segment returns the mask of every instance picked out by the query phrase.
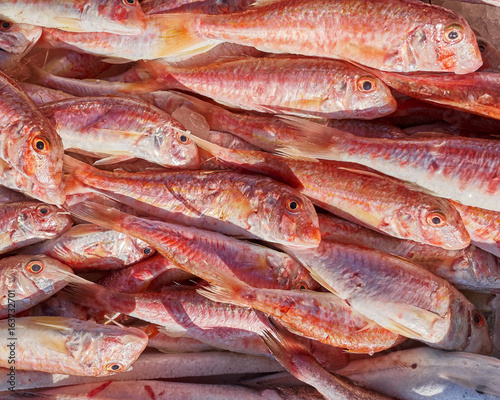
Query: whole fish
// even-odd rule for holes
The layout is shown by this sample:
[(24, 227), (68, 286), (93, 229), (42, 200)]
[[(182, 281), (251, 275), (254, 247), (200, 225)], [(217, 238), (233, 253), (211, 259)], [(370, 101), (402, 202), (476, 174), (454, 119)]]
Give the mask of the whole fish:
[(467, 247), (470, 242), (469, 236), (457, 211), (450, 202), (419, 191), (397, 180), (349, 163), (300, 160), (294, 160), (262, 152), (226, 149), (190, 135), (198, 145), (212, 154), (225, 165), (268, 175), (285, 182), (297, 188), (321, 207), (348, 220), (401, 239), (408, 239), (448, 249), (459, 249)]
[[(150, 172), (134, 173), (101, 171), (88, 165), (66, 157), (65, 171), (85, 185), (142, 211), (141, 202), (153, 207), (151, 214), (165, 220), (231, 235), (263, 240), (298, 247), (317, 247), (320, 237), (316, 212), (311, 201), (297, 191), (282, 183), (274, 181), (270, 178), (230, 171), (208, 171)], [(114, 198), (113, 193), (121, 196)]]
[(475, 72), (460, 76), (450, 73), (446, 74), (438, 73), (400, 74), (367, 69), (373, 74), (380, 78), (384, 83), (402, 93), (421, 100), (446, 106), (450, 108), (496, 119), (500, 119), (500, 74), (496, 72)]
[(7, 21), (0, 21), (0, 49), (1, 49), (10, 53), (19, 54), (26, 54), (36, 43), (42, 34), (42, 28), (38, 26), (14, 23)]
[(198, 151), (197, 146), (188, 139), (183, 133), (184, 127), (169, 115), (142, 100), (116, 96), (105, 96), (66, 99), (41, 106), (40, 109), (53, 125), (61, 137), (65, 149), (86, 154), (104, 155), (106, 158), (100, 162), (116, 162), (136, 157), (165, 166), (181, 168), (197, 168), (199, 164)]
[(0, 204), (0, 253), (4, 253), (8, 251), (44, 240), (54, 238), (66, 231), (72, 224), (71, 218), (67, 214), (55, 206), (36, 202), (15, 202), (17, 203)]
[(60, 205), (64, 202), (65, 196), (62, 175), (62, 162), (63, 150), (62, 141), (53, 127), (30, 99), (9, 77), (0, 72), (0, 80), (2, 87), (0, 91), (0, 160), (0, 184), (21, 191), (30, 196), (50, 204)]
[(289, 289), (300, 287), (315, 289), (319, 286), (302, 266), (291, 257), (284, 253), (251, 243), (242, 241), (217, 233), (155, 220), (135, 217), (101, 205), (89, 202), (81, 202), (70, 208), (71, 213), (83, 219), (137, 238), (145, 241), (176, 266), (209, 282), (219, 275), (214, 275), (213, 268), (238, 277), (248, 283), (260, 287)]
[(345, 378), (329, 372), (324, 369), (310, 353), (307, 349), (293, 339), (287, 330), (277, 324), (273, 324), (272, 330), (263, 330), (262, 335), (263, 339), (277, 360), (296, 378), (315, 387), (327, 400), (389, 400), (394, 398), (378, 393), (360, 386)]
[(271, 315), (296, 334), (314, 339), (331, 346), (343, 348), (355, 353), (367, 353), (371, 354), (388, 349), (404, 340), (398, 334), (383, 328), (354, 310), (343, 300), (331, 293), (317, 292), (306, 290), (283, 290), (254, 288), (241, 281), (220, 274), (217, 283), (207, 288), (198, 289), (198, 293), (214, 301), (232, 304), (242, 307), (250, 307)]
[(361, 246), (323, 241), (317, 249), (292, 253), (311, 271), (312, 276), (326, 288), (343, 299), (355, 310), (382, 326), (407, 337), (422, 341), (433, 347), (484, 354), (491, 354), (492, 346), (485, 317), (461, 293), (445, 280), (436, 276), (415, 264), (402, 258)]
[(396, 107), (396, 103), (389, 90), (381, 81), (361, 69), (343, 61), (320, 58), (313, 58), (283, 55), (272, 57), (250, 57), (218, 62), (204, 66), (187, 68), (175, 67), (155, 61), (143, 62), (139, 64), (151, 75), (151, 79), (143, 82), (123, 84), (122, 93), (141, 93), (148, 92), (152, 89), (177, 89), (191, 91), (208, 97), (227, 106), (263, 112), (342, 119), (348, 118), (372, 119), (392, 113)]
[(460, 214), (469, 233), (471, 238), (471, 243), (475, 244), (478, 247), (500, 258), (500, 212), (463, 205), (457, 202), (452, 202)]
[(374, 231), (348, 221), (342, 220), (331, 215), (318, 214), (322, 237), (322, 241), (330, 241), (358, 245), (371, 248), (405, 258), (427, 269), (434, 274), (447, 280), (457, 288), (487, 293), (496, 292), (500, 289), (500, 260), (491, 254), (473, 245), (461, 250), (448, 250), (408, 240), (397, 239)]
[(73, 272), (69, 267), (63, 264), (58, 261), (44, 255), (18, 255), (1, 259), (0, 264), (0, 318), (5, 318), (8, 314), (12, 315), (25, 310), (47, 299), (60, 290), (74, 277)]
[(40, 371), (85, 376), (109, 376), (127, 370), (147, 346), (147, 335), (139, 329), (113, 326), (100, 325), (92, 321), (83, 321), (71, 318), (53, 317), (25, 317), (15, 319), (15, 329), (9, 331), (8, 320), (0, 320), (0, 330), (5, 338), (11, 336), (8, 332), (14, 332), (15, 338), (11, 347), (5, 345), (0, 348), (0, 367), (9, 368), (8, 358), (12, 356), (11, 350), (15, 353), (15, 369)]
[(144, 14), (137, 0), (71, 0), (67, 1), (53, 0), (10, 0), (0, 4), (0, 14), (2, 18), (13, 22), (29, 24), (38, 26), (56, 28), (68, 31), (83, 32), (107, 32), (124, 35), (137, 35), (144, 31), (146, 24)]
[(156, 250), (143, 241), (116, 231), (89, 224), (81, 224), (73, 227), (58, 237), (30, 247), (23, 250), (24, 254), (34, 254), (43, 253), (64, 263), (79, 271), (97, 269), (105, 270), (110, 269), (118, 269), (141, 260), (154, 254)]
[(328, 145), (319, 144), (318, 136), (314, 137), (314, 144), (304, 144), (299, 150), (290, 148), (283, 150), (286, 154), (316, 157), (326, 159), (358, 163), (399, 179), (411, 182), (440, 196), (457, 201), (465, 205), (500, 211), (500, 141), (494, 140), (445, 136), (408, 138), (399, 139), (367, 138), (359, 137), (306, 121), (297, 119), (288, 121), (310, 137), (318, 135), (323, 138), (328, 137)]
[(267, 52), (300, 54), (310, 56), (344, 59), (382, 70), (403, 72), (416, 71), (447, 71), (462, 74), (477, 70), (483, 64), (474, 34), (463, 17), (443, 8), (409, 0), (340, 0), (325, 2), (318, 0), (287, 0), (283, 1), (262, 1), (247, 11), (227, 15), (167, 14), (170, 31), (164, 33), (169, 39), (169, 45), (172, 55), (191, 54), (204, 51), (221, 42), (229, 42), (252, 46)]

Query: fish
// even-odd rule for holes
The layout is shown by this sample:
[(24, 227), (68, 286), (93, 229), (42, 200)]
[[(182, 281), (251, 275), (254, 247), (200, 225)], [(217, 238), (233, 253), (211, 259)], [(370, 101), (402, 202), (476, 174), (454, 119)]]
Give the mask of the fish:
[(64, 212), (55, 206), (36, 202), (14, 202), (16, 203), (0, 204), (0, 254), (47, 239), (51, 239), (56, 237), (70, 228), (72, 224), (71, 218)]
[(407, 337), (424, 342), (430, 346), (443, 349), (488, 354), (492, 352), (492, 344), (485, 318), (461, 293), (448, 282), (413, 263), (397, 256), (355, 245), (322, 241), (317, 250), (288, 251), (308, 268), (312, 275), (321, 285), (347, 302), (352, 308), (381, 326)]
[(105, 71), (111, 68), (111, 64), (101, 61), (101, 58), (90, 54), (67, 51), (53, 57), (45, 63), (43, 69), (49, 73), (56, 75), (70, 78), (83, 79), (95, 78)]
[(38, 85), (25, 82), (18, 82), (20, 87), (30, 98), (35, 104), (35, 105), (40, 106), (51, 102), (74, 97), (70, 94), (68, 94), (62, 91), (48, 88)]
[(305, 248), (315, 247), (319, 244), (320, 236), (316, 212), (311, 201), (297, 191), (284, 184), (265, 177), (230, 171), (178, 171), (129, 173), (120, 171), (112, 172), (101, 171), (88, 165), (66, 157), (65, 171), (72, 177), (86, 186), (140, 210), (149, 211), (140, 205), (152, 206), (151, 214), (167, 221), (209, 230), (214, 230), (224, 234), (267, 241)]
[(57, 205), (63, 204), (65, 199), (64, 184), (62, 173), (62, 162), (63, 150), (62, 141), (53, 127), (30, 99), (17, 85), (12, 79), (0, 72), (0, 79), (1, 85), (0, 96), (2, 100), (0, 106), (0, 184), (19, 191), (44, 202)]
[(21, 193), (2, 186), (0, 186), (0, 204), (5, 204), (9, 203), (18, 202), (29, 201), (30, 199)]
[(169, 12), (178, 13), (185, 12), (192, 13), (215, 14), (225, 14), (243, 11), (249, 8), (253, 3), (249, 0), (206, 0), (202, 1), (184, 0), (169, 1), (161, 0), (146, 0), (141, 2), (141, 6), (146, 14), (171, 13)]
[(0, 49), (10, 53), (24, 55), (28, 53), (42, 35), (42, 28), (34, 25), (13, 23), (9, 21), (0, 20)]
[(360, 386), (349, 380), (336, 374), (331, 373), (325, 370), (310, 353), (310, 352), (299, 343), (293, 340), (289, 332), (280, 325), (274, 322), (271, 329), (267, 329), (262, 332), (263, 339), (275, 357), (293, 376), (302, 381), (313, 386), (323, 395), (325, 399), (360, 400), (389, 400), (394, 398), (386, 396)]
[(103, 96), (99, 97), (69, 98), (41, 106), (40, 110), (51, 123), (61, 137), (64, 149), (79, 153), (102, 155), (103, 160), (98, 163), (112, 163), (133, 158), (139, 158), (165, 166), (174, 168), (195, 169), (199, 166), (199, 159), (197, 146), (184, 135), (184, 127), (169, 115), (142, 100), (129, 98), (122, 96)]
[(42, 253), (54, 258), (66, 264), (75, 270), (82, 271), (96, 269), (105, 270), (118, 269), (136, 262), (155, 254), (155, 249), (143, 241), (116, 231), (91, 224), (80, 224), (73, 227), (58, 237), (32, 246), (23, 250), (24, 254), (35, 254)]
[(459, 249), (467, 247), (470, 243), (470, 238), (457, 211), (450, 202), (420, 191), (416, 188), (389, 177), (350, 163), (320, 161), (316, 163), (310, 159), (293, 159), (262, 152), (225, 149), (191, 135), (192, 140), (212, 154), (225, 165), (235, 168), (269, 175), (297, 188), (317, 205), (339, 216), (364, 226), (398, 238), (411, 240), (448, 249)]
[(422, 71), (454, 72), (462, 75), (476, 70), (483, 64), (474, 33), (462, 16), (443, 8), (410, 0), (339, 0), (325, 3), (318, 0), (288, 0), (284, 1), (260, 1), (252, 8), (244, 12), (220, 15), (182, 14), (167, 14), (165, 23), (171, 28), (165, 34), (168, 38), (172, 56), (203, 52), (221, 42), (229, 42), (252, 46), (263, 51), (273, 53), (287, 53), (347, 60), (381, 70), (401, 72)]
[(458, 75), (451, 73), (430, 73), (400, 74), (366, 69), (384, 82), (384, 83), (400, 92), (423, 101), (434, 103), (453, 109), (500, 120), (500, 74), (496, 72), (474, 72), (463, 75)]
[(152, 78), (142, 82), (123, 84), (121, 91), (125, 94), (150, 92), (151, 90), (172, 89), (186, 90), (208, 97), (226, 106), (262, 112), (311, 117), (372, 119), (390, 114), (396, 109), (396, 102), (389, 90), (381, 81), (361, 69), (343, 61), (321, 58), (282, 55), (270, 57), (247, 57), (216, 62), (208, 65), (188, 68), (175, 67), (157, 61), (139, 62), (138, 66), (144, 69)]
[(480, 51), (482, 56), (483, 64), (479, 71), (491, 69), (498, 69), (500, 66), (500, 51), (491, 43), (485, 39), (481, 37), (477, 37), (478, 45)]
[(16, 256), (7, 257), (0, 259), (0, 319), (23, 311), (45, 300), (63, 288), (74, 277), (72, 269), (58, 261), (44, 255), (14, 255)]
[(213, 301), (232, 304), (242, 307), (250, 307), (271, 315), (293, 333), (314, 339), (332, 346), (342, 348), (354, 353), (367, 353), (371, 355), (377, 352), (385, 350), (403, 341), (399, 335), (381, 327), (351, 308), (348, 304), (332, 293), (318, 292), (307, 290), (284, 290), (255, 288), (237, 279), (220, 274), (216, 283), (206, 288), (197, 289), (198, 293)]
[(146, 27), (145, 16), (137, 0), (97, 0), (92, 2), (77, 0), (73, 0), (62, 2), (58, 0), (10, 0), (0, 4), (0, 15), (7, 21), (34, 25), (49, 28), (55, 28), (67, 31), (86, 32), (107, 32), (119, 35), (137, 35), (143, 32)]
[(195, 353), (215, 350), (217, 349), (198, 340), (187, 337), (180, 337), (170, 336), (161, 330), (161, 328), (154, 324), (149, 324), (144, 326), (138, 326), (138, 328), (144, 331), (148, 336), (148, 347), (152, 347), (155, 348), (163, 353)]
[[(140, 329), (101, 325), (94, 322), (60, 317), (25, 317), (16, 319), (14, 333), (16, 338), (13, 347), (4, 346), (0, 347), (0, 367), (9, 368), (8, 359), (11, 350), (15, 352), (15, 368), (20, 370), (41, 371), (51, 373), (59, 373), (83, 376), (107, 376), (128, 370), (145, 348), (147, 344), (147, 335)], [(9, 330), (8, 320), (0, 320), (0, 331), (7, 337)]]
[(459, 289), (485, 293), (496, 293), (500, 288), (500, 262), (498, 258), (487, 252), (473, 245), (461, 250), (448, 250), (408, 240), (393, 238), (366, 228), (348, 221), (337, 218), (332, 215), (318, 214), (319, 222), (323, 241), (328, 241), (358, 245), (371, 248), (405, 258), (428, 270), (434, 274), (446, 280)]
[(457, 202), (453, 202), (454, 205), (458, 210), (471, 237), (471, 243), (484, 250), (500, 258), (500, 212), (483, 209), (476, 207), (472, 207), (461, 204)]
[(279, 151), (292, 156), (296, 155), (348, 162), (357, 163), (404, 181), (408, 181), (438, 196), (457, 201), (462, 204), (496, 211), (500, 211), (499, 197), (500, 193), (500, 140), (441, 136), (397, 139), (365, 138), (339, 132), (312, 122), (296, 119), (292, 122), (288, 116), (287, 120), (306, 135), (316, 135), (329, 138), (328, 146), (322, 145), (310, 142), (298, 148), (285, 148)]
[[(191, 273), (209, 282), (213, 280), (213, 267), (232, 275), (235, 275), (246, 282), (261, 287), (289, 289), (300, 287), (315, 289), (320, 287), (310, 276), (306, 269), (287, 254), (259, 245), (229, 237), (218, 233), (156, 220), (136, 217), (92, 202), (83, 202), (70, 207), (70, 212), (77, 217), (110, 229), (114, 229), (118, 231), (144, 241), (179, 268)], [(206, 260), (210, 265), (199, 261)]]

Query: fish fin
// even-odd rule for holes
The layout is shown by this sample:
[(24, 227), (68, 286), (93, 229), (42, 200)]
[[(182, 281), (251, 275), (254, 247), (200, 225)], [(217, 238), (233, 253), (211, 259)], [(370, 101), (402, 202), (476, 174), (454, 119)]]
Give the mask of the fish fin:
[(55, 330), (64, 331), (73, 329), (67, 326), (67, 319), (63, 317), (41, 316), (36, 316), (34, 317), (30, 317), (30, 322), (34, 324), (54, 329)]
[(186, 132), (186, 136), (190, 139), (198, 146), (209, 153), (216, 157), (224, 152), (225, 148), (216, 144), (212, 143), (211, 142), (194, 135), (192, 133)]
[(81, 33), (86, 31), (81, 27), (81, 22), (79, 19), (75, 18), (64, 17), (58, 16), (54, 16), (50, 19), (60, 25), (56, 28), (65, 31)]
[(102, 61), (106, 63), (113, 64), (125, 64), (129, 63), (134, 60), (118, 57), (109, 57), (101, 60)]
[(284, 0), (256, 0), (252, 5), (252, 7), (260, 7), (276, 3), (282, 2)]
[(129, 215), (111, 207), (107, 207), (100, 204), (88, 201), (85, 201), (66, 207), (71, 213), (73, 215), (88, 222), (110, 229), (115, 229), (117, 220)]
[(93, 192), (92, 188), (86, 186), (72, 175), (65, 175), (65, 187), (66, 195), (72, 195)]
[(91, 166), (84, 162), (77, 159), (66, 154), (64, 154), (63, 159), (63, 172), (71, 174), (75, 174), (75, 172), (83, 170), (84, 171), (88, 171), (94, 168), (91, 167)]
[(131, 155), (113, 155), (115, 156), (110, 156), (96, 161), (95, 160), (94, 165), (107, 165), (128, 161), (135, 160), (136, 158), (135, 156)]

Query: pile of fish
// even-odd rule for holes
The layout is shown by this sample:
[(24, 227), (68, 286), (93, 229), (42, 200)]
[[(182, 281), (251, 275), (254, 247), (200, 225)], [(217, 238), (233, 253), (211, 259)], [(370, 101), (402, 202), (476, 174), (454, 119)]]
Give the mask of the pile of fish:
[[(455, 12), (416, 0), (66, 0), (5, 0), (0, 3), (0, 365), (0, 399), (200, 399), (500, 399), (500, 139), (500, 52)], [(499, 0), (484, 0), (491, 7), (500, 6)]]

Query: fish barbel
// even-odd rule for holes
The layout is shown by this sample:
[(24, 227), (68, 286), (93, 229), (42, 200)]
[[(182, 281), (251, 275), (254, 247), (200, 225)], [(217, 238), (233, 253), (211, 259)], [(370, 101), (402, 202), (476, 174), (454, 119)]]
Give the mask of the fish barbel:
[[(392, 139), (359, 137), (296, 118), (286, 117), (288, 121), (302, 131), (306, 141), (316, 135), (313, 142), (306, 143), (300, 147), (281, 149), (285, 154), (292, 155), (309, 156), (325, 159), (357, 163), (402, 180), (414, 183), (438, 196), (458, 201), (462, 204), (496, 211), (500, 211), (500, 140), (443, 136)], [(321, 144), (317, 137), (328, 138), (328, 145)]]
[(226, 149), (191, 135), (193, 141), (212, 154), (225, 165), (238, 169), (243, 169), (267, 175), (296, 187), (316, 204), (325, 209), (348, 220), (401, 239), (408, 239), (448, 249), (460, 249), (469, 246), (470, 239), (459, 214), (449, 201), (416, 190), (397, 180), (349, 163), (335, 162), (316, 162), (300, 159), (295, 160), (257, 151)]
[(372, 119), (392, 113), (396, 107), (396, 103), (388, 88), (378, 79), (359, 68), (343, 61), (320, 58), (281, 55), (270, 57), (249, 57), (217, 62), (207, 65), (189, 68), (175, 67), (157, 61), (139, 62), (140, 66), (152, 76), (144, 82), (123, 84), (122, 93), (138, 93), (149, 92), (153, 89), (174, 89), (187, 90), (209, 97), (218, 102), (232, 107), (263, 112), (305, 116), (311, 116), (342, 119), (349, 118)]
[(283, 1), (261, 1), (251, 9), (243, 12), (223, 15), (177, 14), (168, 14), (170, 29), (168, 33), (172, 55), (191, 54), (202, 51), (224, 41), (253, 46), (265, 52), (300, 54), (310, 56), (344, 59), (382, 70), (403, 72), (416, 71), (447, 71), (462, 74), (478, 70), (482, 62), (474, 33), (462, 16), (443, 8), (409, 0), (338, 0), (326, 2), (319, 0), (287, 0)]
[(42, 35), (42, 27), (25, 24), (19, 24), (0, 20), (0, 49), (1, 49), (10, 53), (19, 54), (26, 54), (35, 44)]
[(346, 301), (355, 310), (382, 326), (400, 334), (426, 343), (433, 347), (484, 354), (492, 353), (492, 345), (485, 318), (461, 293), (445, 280), (436, 276), (415, 264), (402, 258), (368, 248), (355, 245), (322, 241), (317, 250), (289, 251), (309, 269), (313, 277), (326, 288)]
[(71, 218), (65, 213), (55, 206), (36, 202), (17, 202), (8, 204), (0, 204), (0, 253), (4, 253), (8, 251), (44, 240), (54, 238), (68, 229), (72, 224)]
[(44, 255), (18, 255), (0, 259), (0, 318), (4, 318), (9, 314), (14, 314), (25, 310), (45, 300), (63, 288), (74, 276), (72, 269), (58, 261)]
[(183, 135), (184, 127), (169, 115), (157, 108), (139, 99), (134, 99), (121, 96), (103, 96), (99, 97), (71, 98), (44, 105), (39, 108), (53, 125), (61, 138), (65, 149), (78, 153), (102, 155), (107, 158), (99, 163), (122, 161), (136, 157), (168, 167), (191, 169), (199, 167), (198, 147)]
[(120, 195), (116, 199), (141, 211), (141, 202), (153, 207), (152, 215), (166, 220), (203, 229), (214, 230), (228, 235), (262, 239), (266, 241), (304, 248), (317, 247), (320, 237), (316, 211), (311, 201), (294, 189), (284, 184), (265, 177), (232, 171), (161, 171), (130, 173), (118, 171), (114, 172), (101, 171), (67, 156), (65, 162), (65, 172), (71, 172), (70, 176), (86, 185), (114, 198), (113, 194)]
[(8, 77), (0, 72), (0, 80), (2, 87), (0, 91), (0, 170), (1, 174), (0, 184), (24, 193), (47, 203), (59, 205), (63, 203), (65, 198), (64, 185), (62, 178), (62, 163), (63, 149), (62, 142), (56, 131), (26, 94)]
[[(71, 213), (83, 219), (137, 238), (147, 242), (166, 258), (179, 268), (198, 276), (209, 282), (213, 280), (213, 267), (217, 268), (227, 274), (236, 276), (250, 284), (262, 287), (289, 289), (303, 286), (315, 289), (319, 286), (310, 276), (306, 269), (291, 257), (284, 253), (251, 243), (242, 241), (217, 233), (171, 223), (136, 217), (92, 202), (82, 202), (70, 207)], [(210, 265), (202, 261), (208, 261)]]
[[(83, 321), (71, 318), (55, 317), (24, 317), (15, 319), (15, 365), (16, 369), (42, 371), (50, 373), (58, 373), (85, 376), (107, 376), (127, 370), (147, 346), (147, 335), (139, 329), (96, 324), (94, 321)], [(6, 346), (0, 346), (0, 367), (9, 368), (8, 360), (10, 348)], [(4, 336), (8, 338), (8, 320), (0, 320), (0, 330)]]
[(144, 31), (146, 23), (144, 14), (137, 0), (16, 0), (11, 0), (0, 3), (0, 16), (8, 21), (77, 32), (107, 32), (124, 35), (137, 35)]

